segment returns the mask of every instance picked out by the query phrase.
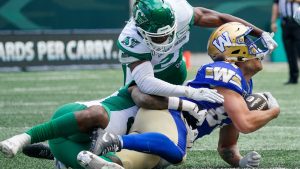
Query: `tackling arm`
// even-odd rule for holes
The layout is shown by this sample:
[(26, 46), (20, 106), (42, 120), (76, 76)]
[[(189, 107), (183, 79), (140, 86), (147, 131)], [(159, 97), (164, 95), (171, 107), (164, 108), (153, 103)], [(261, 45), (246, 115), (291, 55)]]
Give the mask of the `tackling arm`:
[(185, 86), (174, 85), (161, 80), (154, 77), (154, 73), (152, 65), (149, 61), (138, 61), (130, 64), (129, 67), (132, 73), (132, 76), (140, 90), (144, 93), (161, 96), (185, 96), (185, 92), (186, 88)]
[(250, 111), (247, 106), (243, 97), (239, 94), (232, 90), (220, 87), (217, 87), (218, 92), (224, 96), (224, 108), (227, 113), (231, 119), (235, 127), (238, 131), (243, 133), (245, 134), (250, 133), (257, 130), (262, 127), (270, 121), (275, 118), (279, 115), (280, 110), (278, 106), (275, 106), (267, 110), (254, 110)]
[(146, 94), (141, 92), (137, 86), (132, 86), (129, 88), (129, 92), (131, 93), (132, 98), (136, 105), (137, 105), (140, 107), (142, 107), (148, 109), (152, 109), (159, 110), (168, 109), (168, 99), (169, 98), (165, 97), (150, 95)]
[(213, 103), (217, 102), (218, 103), (222, 103), (223, 101), (223, 96), (217, 93), (217, 92), (218, 91), (205, 88), (193, 88), (188, 86), (174, 85), (154, 77), (154, 73), (152, 65), (149, 61), (139, 61), (129, 64), (129, 67), (132, 73), (132, 76), (140, 90), (144, 93), (153, 95), (164, 96), (173, 96), (178, 97), (182, 96), (196, 100), (200, 101), (208, 101)]
[(201, 7), (194, 7), (194, 24), (199, 26), (206, 27), (217, 27), (228, 22), (239, 22), (247, 26), (249, 26), (253, 28), (254, 29), (252, 34), (255, 36), (260, 36), (264, 31), (248, 22), (240, 18), (233, 16), (229, 14), (221, 13), (216, 11)]
[(148, 109), (160, 110), (165, 109), (171, 109), (181, 111), (185, 111), (189, 113), (191, 115), (198, 120), (198, 124), (200, 125), (204, 121), (207, 111), (207, 110), (203, 109), (205, 110), (199, 109), (199, 107), (195, 103), (175, 97), (164, 97), (152, 95), (145, 94), (141, 92), (137, 86), (132, 86), (128, 89), (131, 94), (132, 98), (136, 105)]

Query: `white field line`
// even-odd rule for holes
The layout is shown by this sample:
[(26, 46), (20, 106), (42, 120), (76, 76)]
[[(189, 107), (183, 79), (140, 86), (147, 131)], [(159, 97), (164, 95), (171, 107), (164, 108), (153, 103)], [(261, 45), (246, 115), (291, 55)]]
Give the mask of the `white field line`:
[(101, 80), (101, 76), (99, 75), (90, 75), (86, 74), (78, 75), (79, 74), (73, 75), (68, 75), (58, 74), (56, 75), (52, 75), (45, 77), (35, 77), (37, 76), (29, 77), (4, 77), (0, 80), (3, 82), (7, 82), (30, 81), (56, 81), (61, 80), (59, 81), (74, 80), (93, 79)]
[[(71, 93), (86, 92), (85, 88), (81, 89), (80, 86), (73, 85), (75, 86), (60, 86), (62, 87), (52, 86), (34, 87), (17, 87), (5, 90), (0, 91), (1, 94), (8, 94), (17, 93), (36, 92), (51, 92), (56, 91), (60, 92), (63, 91), (63, 93), (67, 93), (66, 92)], [(107, 86), (103, 84), (100, 84), (95, 86), (92, 92), (99, 91), (103, 91), (107, 92)], [(110, 89), (111, 91), (114, 87), (116, 91), (120, 86), (116, 84), (117, 85), (112, 85), (111, 84)]]
[[(103, 89), (99, 90), (73, 90), (75, 91), (70, 90), (66, 91), (67, 90), (55, 90), (51, 91), (49, 90), (45, 90), (33, 89), (33, 90), (29, 92), (33, 92), (32, 93), (28, 93), (25, 89), (24, 91), (19, 91), (15, 93), (25, 93), (31, 94), (29, 95), (41, 95), (44, 93), (37, 93), (39, 92), (52, 93), (54, 95), (67, 95), (65, 94), (72, 95), (78, 94), (87, 95), (94, 94), (96, 93), (97, 95), (107, 97), (109, 95), (114, 93), (117, 89), (114, 91), (108, 91)], [(0, 91), (0, 96), (1, 94), (4, 95), (9, 94), (9, 95), (13, 94), (10, 92), (6, 92)], [(0, 98), (1, 99), (6, 99), (4, 98)]]
[(53, 106), (59, 104), (59, 102), (0, 102), (0, 108), (6, 106)]
[[(260, 150), (275, 150), (290, 151), (295, 150), (300, 151), (299, 138), (300, 140), (300, 127), (291, 127), (273, 126), (269, 126), (271, 127), (266, 127), (252, 134), (241, 135), (238, 143), (240, 150), (248, 150), (250, 151), (255, 150), (259, 151)], [(189, 151), (202, 151), (211, 150), (216, 151), (217, 147), (218, 137), (218, 131), (215, 131), (211, 136), (207, 136), (203, 138), (196, 141), (193, 148)], [(0, 137), (3, 139), (19, 133), (25, 131), (31, 127), (26, 126), (24, 127), (0, 127)]]
[(54, 87), (38, 87), (28, 88), (30, 87), (26, 88), (28, 87), (24, 88), (13, 88), (13, 91), (16, 92), (28, 92), (43, 91), (59, 91), (74, 90), (78, 90), (78, 87), (74, 86), (68, 86), (60, 87), (56, 87), (52, 86)]
[[(44, 112), (37, 110), (30, 111), (29, 113), (27, 112), (18, 111), (18, 113), (16, 114), (21, 115), (21, 114), (24, 115), (29, 114), (34, 115), (32, 114), (37, 115), (48, 115), (49, 113), (52, 114), (54, 113), (56, 107), (52, 110), (54, 111)], [(10, 112), (3, 112), (1, 113), (0, 111), (0, 115), (10, 115), (16, 113), (12, 111)]]
[(25, 127), (0, 127), (0, 130), (17, 130), (24, 129), (28, 129), (31, 127), (27, 126), (23, 126)]

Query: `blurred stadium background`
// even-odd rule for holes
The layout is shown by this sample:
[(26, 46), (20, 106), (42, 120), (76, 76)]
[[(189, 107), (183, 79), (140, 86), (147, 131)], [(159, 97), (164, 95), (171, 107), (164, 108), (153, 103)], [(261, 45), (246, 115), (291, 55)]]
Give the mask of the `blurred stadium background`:
[[(18, 71), (22, 70), (26, 71), (37, 70), (60, 69), (66, 69), (65, 65), (72, 65), (67, 68), (91, 68), (89, 69), (108, 67), (114, 67), (118, 66), (118, 51), (115, 41), (130, 15), (130, 8), (133, 0), (116, 0), (112, 1), (108, 0), (66, 0), (62, 1), (56, 0), (41, 1), (35, 0), (0, 0), (0, 70), (5, 71)], [(265, 30), (269, 30), (271, 13), (272, 0), (228, 0), (225, 2), (218, 0), (189, 0), (190, 4), (194, 6), (201, 6), (238, 16), (252, 23)], [(190, 42), (186, 45), (185, 49), (194, 53), (205, 52), (206, 48), (206, 42), (212, 29), (198, 28), (193, 28)], [(280, 47), (271, 59), (274, 61), (284, 61), (284, 52)]]
[[(130, 1), (118, 0), (50, 0), (46, 1), (36, 0), (0, 0), (0, 140), (21, 132), (34, 125), (48, 120), (56, 107), (66, 103), (81, 100), (90, 100), (104, 97), (110, 94), (122, 85), (122, 75), (118, 61), (118, 52), (115, 41), (130, 15)], [(282, 112), (279, 118), (254, 134), (241, 135), (239, 144), (243, 154), (251, 149), (259, 152), (263, 155), (262, 167), (267, 168), (279, 167), (284, 168), (295, 168), (300, 167), (300, 134), (300, 124), (299, 85), (293, 86), (282, 86), (288, 77), (284, 51), (280, 41), (280, 31), (275, 37), (280, 46), (265, 62), (265, 69), (255, 79), (255, 92), (264, 91), (271, 91), (280, 103)], [(265, 30), (269, 31), (271, 12), (272, 0), (229, 0), (225, 2), (220, 0), (188, 0), (192, 6), (201, 6), (238, 16), (252, 23)], [(195, 146), (190, 152), (186, 164), (174, 168), (218, 168), (229, 167), (217, 154), (216, 150), (218, 132), (197, 142)], [(204, 63), (209, 62), (209, 58), (204, 53), (206, 49), (206, 42), (212, 29), (193, 28), (190, 42), (185, 46), (185, 50), (192, 51), (191, 61), (192, 67), (189, 71), (189, 78), (194, 76), (198, 67)], [(7, 169), (36, 168), (54, 168), (53, 163), (49, 161), (32, 159), (19, 154), (14, 160), (5, 159), (0, 154), (0, 168)]]

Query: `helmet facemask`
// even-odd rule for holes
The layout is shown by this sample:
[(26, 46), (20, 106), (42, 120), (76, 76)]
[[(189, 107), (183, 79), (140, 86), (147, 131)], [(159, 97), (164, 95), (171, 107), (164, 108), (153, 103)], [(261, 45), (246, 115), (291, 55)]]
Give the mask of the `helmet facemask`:
[(248, 48), (248, 51), (249, 55), (253, 56), (253, 58), (249, 58), (245, 60), (254, 59), (254, 58), (256, 59), (263, 60), (265, 55), (268, 51), (269, 49), (267, 47), (266, 43), (262, 37), (257, 38), (250, 35), (250, 32), (254, 29), (250, 27), (249, 27), (248, 31), (243, 35), (242, 35), (244, 38), (244, 45), (245, 43)]
[[(143, 39), (149, 48), (154, 51), (158, 53), (166, 53), (170, 51), (173, 47), (175, 43), (176, 37), (175, 38), (176, 26), (177, 26), (175, 22), (171, 28), (170, 25), (165, 25), (167, 26), (158, 29), (157, 32), (158, 33), (153, 33), (146, 31), (139, 27), (137, 27), (137, 28), (139, 32), (143, 37)], [(164, 42), (159, 43), (155, 42), (154, 38), (165, 38)]]

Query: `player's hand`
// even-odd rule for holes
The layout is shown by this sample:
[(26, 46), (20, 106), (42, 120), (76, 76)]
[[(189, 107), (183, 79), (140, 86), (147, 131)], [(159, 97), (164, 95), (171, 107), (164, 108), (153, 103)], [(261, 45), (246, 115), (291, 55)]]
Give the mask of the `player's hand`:
[(172, 109), (175, 110), (188, 112), (191, 115), (198, 120), (197, 124), (195, 125), (199, 126), (203, 123), (205, 119), (207, 114), (207, 110), (205, 108), (204, 110), (200, 110), (197, 104), (193, 102), (186, 100), (180, 99), (177, 97), (169, 97), (168, 105), (168, 109)]
[(250, 152), (243, 157), (239, 162), (239, 167), (244, 168), (251, 168), (258, 167), (261, 159), (261, 155), (258, 153), (254, 151), (252, 151)]
[(294, 13), (293, 17), (296, 22), (300, 25), (300, 7), (298, 8), (297, 9)]
[(201, 126), (205, 119), (208, 112), (207, 113), (207, 109), (200, 110), (197, 104), (194, 103), (186, 100), (182, 100), (182, 110), (185, 111), (186, 111), (191, 115), (198, 120), (197, 124), (195, 125), (200, 126)]
[(194, 88), (187, 86), (185, 92), (186, 97), (187, 97), (194, 100), (199, 101), (206, 101), (214, 103), (223, 103), (224, 101), (224, 97), (220, 94), (216, 92), (218, 91), (214, 89), (202, 88)]
[(277, 24), (278, 23), (274, 22), (272, 23), (271, 24), (271, 29), (273, 32), (277, 32), (278, 27), (277, 29)]
[(267, 55), (273, 52), (273, 50), (275, 50), (276, 49), (278, 45), (274, 39), (273, 38), (274, 34), (273, 32), (271, 33), (267, 32), (263, 32), (262, 35), (262, 39), (263, 39), (265, 43), (265, 47), (269, 48), (268, 49), (268, 53), (265, 55)]
[(277, 101), (272, 95), (270, 92), (264, 92), (263, 94), (265, 95), (268, 101), (268, 107), (269, 109), (277, 107), (279, 108), (279, 105)]

